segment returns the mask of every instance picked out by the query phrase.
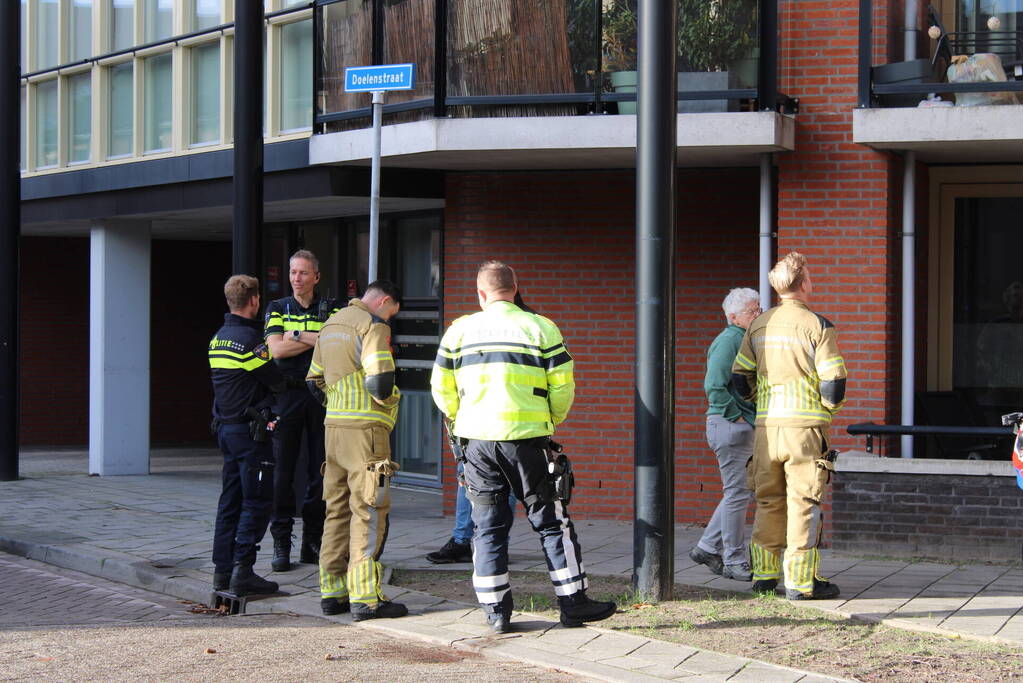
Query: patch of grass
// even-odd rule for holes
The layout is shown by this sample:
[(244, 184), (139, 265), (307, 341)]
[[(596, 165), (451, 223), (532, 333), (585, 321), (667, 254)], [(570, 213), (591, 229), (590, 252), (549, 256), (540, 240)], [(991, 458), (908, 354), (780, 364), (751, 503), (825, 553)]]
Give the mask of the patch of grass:
[[(675, 587), (675, 599), (653, 605), (644, 602), (625, 577), (590, 577), (589, 595), (596, 600), (615, 600), (620, 612), (600, 623), (602, 627), (836, 676), (883, 683), (929, 683), (933, 681), (980, 682), (1023, 679), (1023, 648), (926, 634), (857, 621), (792, 604), (776, 595), (742, 595), (680, 585)], [(476, 603), (469, 571), (395, 570), (391, 583), (470, 604)], [(545, 572), (511, 572), (511, 582), (516, 608), (556, 618), (557, 603)]]

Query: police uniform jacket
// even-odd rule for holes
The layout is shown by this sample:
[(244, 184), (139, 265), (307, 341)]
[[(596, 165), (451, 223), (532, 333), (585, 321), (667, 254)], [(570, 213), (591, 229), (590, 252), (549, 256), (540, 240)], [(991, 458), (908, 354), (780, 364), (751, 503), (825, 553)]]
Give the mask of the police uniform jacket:
[(811, 311), (804, 302), (786, 298), (782, 303), (759, 316), (748, 327), (732, 367), (734, 384), (741, 397), (748, 399), (756, 396), (756, 425), (800, 427), (827, 426), (844, 402), (847, 373), (844, 361), (838, 350), (835, 327), (829, 320)]
[(400, 393), (394, 381), (395, 365), (390, 346), (390, 329), (386, 322), (371, 313), (361, 299), (353, 299), (348, 306), (333, 314), (323, 326), (314, 350), (307, 377), (315, 390), (325, 396), (326, 402), (325, 424), (351, 428), (381, 425), (389, 430), (393, 429), (397, 415)]
[(573, 359), (565, 347), (559, 328), (551, 321), (540, 315), (525, 312), (511, 302), (497, 301), (489, 304), (483, 311), (456, 319), (445, 333), (441, 341), (431, 377), (432, 394), (439, 409), (454, 422), (453, 433), (462, 438), (499, 441), (515, 440), (552, 435), (556, 425), (566, 419), (574, 399)]
[(210, 341), (208, 355), (214, 393), (213, 414), (215, 419), (226, 424), (246, 422), (252, 419), (246, 414), (247, 408), (268, 405), (271, 392), (282, 392), (286, 386), (286, 378), (271, 360), (270, 353), (261, 336), (262, 326), (259, 321), (228, 313), (225, 317), (224, 324)]
[[(320, 296), (314, 296), (308, 307), (303, 307), (295, 297), (291, 296), (275, 300), (268, 305), (265, 316), (264, 340), (272, 335), (290, 335), (294, 330), (314, 332), (319, 332), (324, 324), (320, 319), (319, 311), (321, 300)], [(277, 411), (282, 415), (289, 414), (303, 404), (309, 397), (309, 392), (300, 386), (308, 372), (314, 350), (310, 348), (296, 356), (274, 359), (277, 365), (284, 374), (298, 381), (299, 389), (287, 392), (278, 399)], [(338, 308), (332, 306), (331, 313), (337, 312)]]

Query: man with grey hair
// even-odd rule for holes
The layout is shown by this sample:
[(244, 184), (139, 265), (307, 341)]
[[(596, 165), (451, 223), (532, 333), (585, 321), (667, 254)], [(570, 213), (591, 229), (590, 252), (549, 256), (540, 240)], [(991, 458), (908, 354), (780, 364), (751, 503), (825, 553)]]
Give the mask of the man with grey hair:
[(734, 288), (727, 294), (722, 305), (728, 325), (709, 346), (704, 387), (709, 406), (706, 415), (706, 432), (708, 443), (717, 456), (723, 487), (723, 496), (697, 544), (690, 552), (690, 559), (706, 566), (716, 574), (739, 581), (750, 581), (752, 576), (747, 557), (744, 536), (746, 516), (750, 495), (746, 480), (746, 464), (752, 456), (755, 415), (755, 406), (740, 397), (731, 384), (732, 367), (746, 328), (761, 312), (758, 292), (748, 288)]

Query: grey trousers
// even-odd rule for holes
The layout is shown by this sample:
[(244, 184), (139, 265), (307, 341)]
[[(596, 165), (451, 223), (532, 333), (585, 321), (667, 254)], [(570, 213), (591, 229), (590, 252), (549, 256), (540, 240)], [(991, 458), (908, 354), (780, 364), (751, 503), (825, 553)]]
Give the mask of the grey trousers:
[(708, 443), (717, 456), (723, 487), (723, 496), (697, 545), (704, 551), (721, 555), (724, 563), (728, 565), (748, 562), (745, 540), (745, 524), (747, 507), (751, 499), (751, 493), (747, 487), (746, 464), (752, 456), (754, 428), (742, 418), (733, 423), (718, 415), (708, 415), (706, 423), (706, 430)]

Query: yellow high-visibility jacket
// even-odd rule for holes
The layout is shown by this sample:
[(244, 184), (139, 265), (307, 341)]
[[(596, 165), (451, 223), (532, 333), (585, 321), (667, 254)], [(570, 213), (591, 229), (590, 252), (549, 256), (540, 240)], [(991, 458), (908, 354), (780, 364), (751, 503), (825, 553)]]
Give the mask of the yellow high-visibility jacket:
[(456, 319), (442, 337), (431, 378), (432, 394), (439, 409), (454, 422), (454, 433), (459, 437), (482, 440), (513, 440), (552, 435), (556, 426), (566, 418), (574, 399), (573, 361), (555, 324), (545, 317), (523, 311), (510, 302), (496, 301), (488, 305), (483, 311)]
[(756, 396), (756, 425), (801, 427), (828, 425), (845, 400), (847, 371), (837, 346), (835, 326), (824, 317), (814, 313), (800, 300), (784, 299), (780, 305), (764, 313), (752, 322), (746, 332), (732, 367), (733, 384), (742, 397), (748, 400)]
[(324, 324), (320, 331), (306, 380), (314, 382), (327, 398), (325, 424), (353, 428), (381, 424), (392, 430), (396, 420), (400, 395), (397, 386), (393, 386), (390, 396), (381, 401), (367, 389), (367, 380), (386, 373), (394, 373), (395, 365), (390, 346), (390, 329), (384, 321), (371, 314), (361, 300), (353, 299), (348, 306), (333, 314)]

